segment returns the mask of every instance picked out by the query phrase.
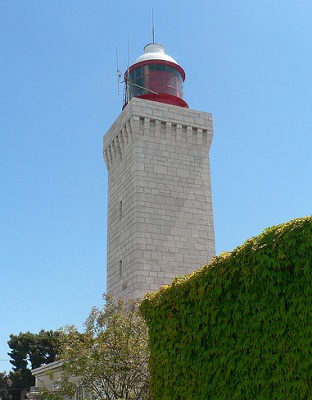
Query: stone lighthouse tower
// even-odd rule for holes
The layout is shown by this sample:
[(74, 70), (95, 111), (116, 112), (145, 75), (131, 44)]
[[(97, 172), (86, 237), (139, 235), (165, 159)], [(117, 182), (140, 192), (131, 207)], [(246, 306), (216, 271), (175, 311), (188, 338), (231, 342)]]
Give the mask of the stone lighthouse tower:
[(125, 73), (125, 100), (122, 112), (104, 136), (104, 157), (108, 172), (108, 247), (107, 270), (107, 292), (119, 297), (130, 298), (142, 298), (145, 293), (157, 290), (164, 284), (169, 284), (174, 277), (189, 273), (209, 262), (215, 253), (214, 231), (210, 175), (209, 152), (213, 134), (212, 117), (210, 113), (191, 110), (183, 98), (184, 71), (173, 58), (166, 54), (162, 45), (153, 43), (144, 47), (144, 52)]

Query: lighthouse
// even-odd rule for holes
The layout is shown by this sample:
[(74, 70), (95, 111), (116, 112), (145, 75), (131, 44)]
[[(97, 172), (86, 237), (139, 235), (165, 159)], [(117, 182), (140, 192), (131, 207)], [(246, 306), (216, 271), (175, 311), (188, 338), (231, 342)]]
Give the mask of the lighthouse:
[(213, 135), (212, 117), (210, 113), (192, 110), (184, 99), (183, 90), (185, 75), (183, 68), (170, 56), (165, 51), (163, 45), (152, 43), (145, 46), (143, 54), (135, 60), (125, 73), (125, 94), (122, 112), (104, 136), (104, 158), (108, 171), (108, 238), (107, 261), (107, 292), (122, 298), (141, 298), (148, 292), (157, 290), (162, 286), (168, 284), (177, 276), (183, 276), (208, 263), (215, 254), (215, 247), (210, 172), (209, 151)]

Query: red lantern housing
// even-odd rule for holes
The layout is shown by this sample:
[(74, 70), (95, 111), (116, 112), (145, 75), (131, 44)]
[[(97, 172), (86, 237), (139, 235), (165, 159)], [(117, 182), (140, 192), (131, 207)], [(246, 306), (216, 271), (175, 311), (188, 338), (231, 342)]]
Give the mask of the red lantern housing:
[(187, 104), (183, 99), (183, 85), (185, 78), (185, 72), (177, 63), (173, 58), (166, 54), (162, 45), (155, 43), (145, 46), (143, 55), (138, 58), (133, 65), (131, 65), (125, 74), (125, 96), (124, 107), (132, 97), (137, 97), (154, 101), (188, 108)]

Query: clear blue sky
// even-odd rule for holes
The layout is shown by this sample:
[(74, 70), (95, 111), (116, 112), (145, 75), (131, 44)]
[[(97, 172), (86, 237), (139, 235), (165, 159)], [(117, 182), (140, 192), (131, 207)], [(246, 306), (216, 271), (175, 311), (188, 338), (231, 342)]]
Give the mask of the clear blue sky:
[[(214, 136), (211, 152), (211, 169), (217, 252), (231, 250), (267, 227), (295, 218), (311, 214), (312, 184), (311, 152), (312, 142), (312, 1), (264, 0), (137, 1), (37, 0), (1, 0), (0, 5), (0, 178), (1, 301), (0, 358), (6, 359), (8, 334), (27, 330), (56, 329), (69, 323), (81, 327), (92, 305), (100, 305), (106, 282), (107, 172), (102, 157), (102, 137), (119, 114), (122, 106), (122, 96), (117, 95), (115, 50), (118, 45), (120, 68), (126, 70), (128, 62), (128, 39), (130, 62), (142, 54), (143, 47), (152, 40), (151, 17), (153, 7), (155, 16), (156, 38), (186, 71), (185, 98), (191, 109), (213, 112)], [(9, 370), (9, 363), (1, 361), (0, 371)]]

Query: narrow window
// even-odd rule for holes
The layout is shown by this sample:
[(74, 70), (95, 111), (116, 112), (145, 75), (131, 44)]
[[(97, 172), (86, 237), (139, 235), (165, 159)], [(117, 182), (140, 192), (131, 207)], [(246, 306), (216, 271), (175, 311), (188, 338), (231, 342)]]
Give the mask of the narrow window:
[(123, 214), (123, 208), (122, 199), (119, 204), (119, 214), (120, 220), (122, 218)]
[(123, 273), (122, 268), (122, 260), (120, 260), (119, 263), (119, 276), (121, 279), (122, 275), (122, 271)]

